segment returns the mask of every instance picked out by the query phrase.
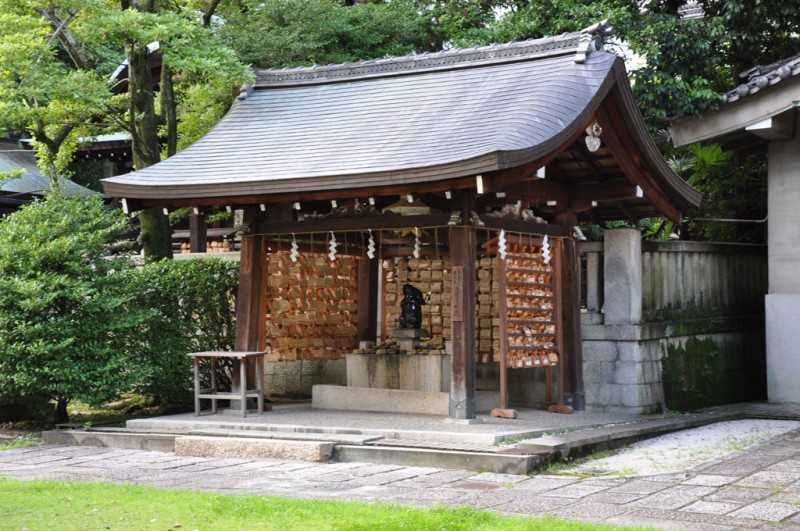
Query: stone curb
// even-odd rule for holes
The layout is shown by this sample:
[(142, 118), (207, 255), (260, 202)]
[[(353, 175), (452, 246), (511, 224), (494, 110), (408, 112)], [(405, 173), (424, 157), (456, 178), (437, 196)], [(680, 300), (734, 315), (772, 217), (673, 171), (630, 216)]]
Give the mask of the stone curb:
[(594, 429), (567, 433), (520, 441), (517, 445), (519, 449), (545, 455), (552, 459), (557, 459), (569, 456), (585, 455), (594, 451), (614, 449), (639, 440), (675, 431), (697, 427), (723, 421), (733, 420), (742, 416), (735, 413), (720, 414), (716, 413), (705, 413), (687, 417), (661, 418), (635, 422), (630, 424), (616, 425)]

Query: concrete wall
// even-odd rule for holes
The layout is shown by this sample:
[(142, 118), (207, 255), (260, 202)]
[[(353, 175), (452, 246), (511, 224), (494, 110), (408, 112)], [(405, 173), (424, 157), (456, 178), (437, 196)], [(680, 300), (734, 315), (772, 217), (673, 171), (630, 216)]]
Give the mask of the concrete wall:
[[(798, 227), (798, 205), (800, 201), (800, 166), (798, 156), (800, 152), (800, 123), (795, 125), (795, 134), (790, 140), (770, 141), (768, 156), (768, 201), (769, 221), (768, 230), (769, 252), (769, 294), (766, 298), (768, 396), (770, 402), (787, 403), (800, 403), (800, 317), (800, 282), (798, 278), (798, 264), (800, 260), (800, 231)], [(800, 122), (800, 114), (796, 119)]]

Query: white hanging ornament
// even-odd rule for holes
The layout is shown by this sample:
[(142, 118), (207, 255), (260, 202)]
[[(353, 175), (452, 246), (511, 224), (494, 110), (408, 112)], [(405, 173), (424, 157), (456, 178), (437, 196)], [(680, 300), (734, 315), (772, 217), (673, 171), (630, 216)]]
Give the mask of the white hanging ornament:
[(550, 251), (549, 240), (546, 234), (543, 239), (541, 252), (542, 260), (544, 264), (549, 264), (551, 258)]
[(498, 253), (501, 260), (505, 260), (507, 253), (505, 233), (503, 229), (501, 229), (498, 239)]
[(328, 255), (331, 262), (335, 261), (336, 259), (336, 255), (337, 241), (333, 232), (330, 232), (331, 236), (329, 246), (329, 255)]
[(374, 259), (375, 255), (376, 247), (374, 238), (371, 229), (369, 229), (369, 236), (367, 250), (367, 255), (369, 259)]
[(296, 263), (298, 259), (299, 255), (298, 251), (299, 247), (294, 233), (292, 233), (292, 237), (293, 237), (291, 245), (290, 258), (293, 263)]
[(415, 240), (413, 254), (414, 258), (419, 258), (420, 256), (420, 245), (419, 230), (416, 226), (414, 229), (415, 235)]

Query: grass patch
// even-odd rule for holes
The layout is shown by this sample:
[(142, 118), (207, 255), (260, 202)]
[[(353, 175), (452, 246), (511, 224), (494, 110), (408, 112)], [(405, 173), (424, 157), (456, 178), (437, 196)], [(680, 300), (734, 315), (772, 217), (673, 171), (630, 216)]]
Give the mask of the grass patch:
[(6, 439), (0, 439), (0, 451), (23, 448), (33, 446), (38, 446), (43, 444), (43, 441), (39, 438), (29, 434), (23, 436)]
[(50, 529), (69, 530), (78, 529), (161, 530), (167, 529), (208, 530), (254, 529), (265, 530), (350, 530), (399, 529), (422, 530), (608, 530), (621, 528), (577, 523), (548, 517), (540, 518), (511, 517), (476, 509), (439, 507), (432, 509), (412, 508), (395, 505), (288, 499), (253, 495), (229, 495), (162, 489), (128, 485), (9, 480), (0, 478), (0, 519), (3, 529)]
[(576, 470), (576, 467), (614, 455), (620, 450), (616, 449), (614, 450), (609, 450), (595, 451), (588, 455), (576, 458), (572, 457), (566, 457), (562, 460), (549, 463), (545, 471), (546, 474), (555, 475), (559, 475), (582, 478), (595, 477), (599, 474), (591, 472)]

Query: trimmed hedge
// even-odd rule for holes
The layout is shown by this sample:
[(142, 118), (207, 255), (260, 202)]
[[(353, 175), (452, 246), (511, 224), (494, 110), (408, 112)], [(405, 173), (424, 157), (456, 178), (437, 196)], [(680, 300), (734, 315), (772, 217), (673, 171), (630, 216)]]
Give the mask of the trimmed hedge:
[(217, 259), (200, 259), (196, 260), (163, 260), (125, 273), (128, 277), (127, 288), (133, 304), (143, 315), (138, 326), (129, 332), (127, 365), (134, 375), (134, 387), (132, 391), (153, 397), (157, 404), (174, 408), (185, 407), (192, 403), (193, 392), (192, 363), (186, 353), (209, 350), (233, 350), (235, 328), (235, 301), (239, 272), (239, 262)]

